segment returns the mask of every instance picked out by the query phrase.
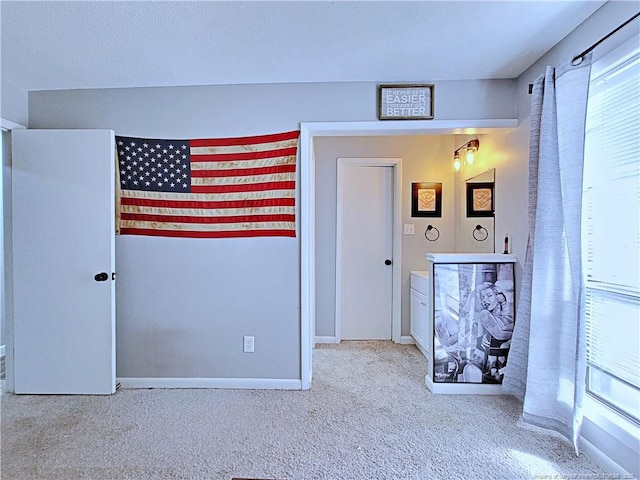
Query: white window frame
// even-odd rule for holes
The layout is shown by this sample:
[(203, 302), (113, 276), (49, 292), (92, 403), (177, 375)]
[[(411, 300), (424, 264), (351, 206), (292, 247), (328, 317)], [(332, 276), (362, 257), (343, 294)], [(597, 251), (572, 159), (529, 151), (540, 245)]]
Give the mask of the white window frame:
[[(602, 429), (623, 444), (638, 454), (640, 454), (640, 426), (625, 416), (610, 407), (587, 392), (584, 397), (583, 408), (584, 418)], [(637, 36), (636, 36), (604, 56), (593, 64), (591, 71), (592, 78), (596, 78), (605, 70), (609, 69), (617, 62), (627, 58), (639, 49)]]

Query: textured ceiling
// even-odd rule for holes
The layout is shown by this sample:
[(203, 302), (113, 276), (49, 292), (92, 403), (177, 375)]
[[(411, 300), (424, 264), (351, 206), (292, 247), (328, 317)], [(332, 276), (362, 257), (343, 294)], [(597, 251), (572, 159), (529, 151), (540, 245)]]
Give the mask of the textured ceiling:
[(354, 81), (395, 82), (505, 78), (515, 78), (602, 5), (604, 1), (448, 1), (385, 1), (249, 2), (243, 1), (155, 2), (69, 2), (11, 1), (1, 0), (2, 79), (27, 90), (152, 86), (300, 82), (349, 82)]

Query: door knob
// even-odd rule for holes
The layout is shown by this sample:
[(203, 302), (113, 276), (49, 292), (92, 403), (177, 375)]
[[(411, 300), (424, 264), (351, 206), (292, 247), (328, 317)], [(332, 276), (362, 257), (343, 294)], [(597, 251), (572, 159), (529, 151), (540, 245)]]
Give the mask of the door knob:
[(387, 266), (392, 264), (392, 261), (390, 259), (386, 259), (384, 263), (386, 264), (384, 265), (388, 265)]
[(99, 282), (104, 281), (106, 281), (109, 277), (107, 273), (106, 272), (103, 272), (99, 273), (94, 276), (94, 280)]

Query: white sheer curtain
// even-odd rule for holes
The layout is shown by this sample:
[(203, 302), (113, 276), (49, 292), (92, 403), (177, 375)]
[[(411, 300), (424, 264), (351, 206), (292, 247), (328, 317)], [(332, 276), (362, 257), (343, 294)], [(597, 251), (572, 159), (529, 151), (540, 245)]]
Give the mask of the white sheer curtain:
[(581, 259), (581, 207), (585, 120), (591, 61), (589, 54), (576, 67), (569, 62), (547, 68), (545, 74), (535, 81), (532, 98), (529, 170), (529, 235), (514, 331), (502, 389), (523, 400), (523, 417), (526, 422), (558, 431), (572, 441), (576, 449), (582, 418), (581, 410), (585, 373), (584, 322), (584, 295)]

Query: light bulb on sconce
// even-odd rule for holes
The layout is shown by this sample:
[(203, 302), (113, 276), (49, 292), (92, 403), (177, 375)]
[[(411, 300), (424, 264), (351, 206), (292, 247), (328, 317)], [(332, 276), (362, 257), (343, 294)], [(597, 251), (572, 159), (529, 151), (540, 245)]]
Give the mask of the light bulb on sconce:
[(469, 142), (469, 145), (466, 150), (466, 163), (469, 165), (473, 164), (475, 157), (475, 155), (478, 149), (479, 145), (479, 141), (476, 139)]
[(459, 172), (462, 166), (459, 154), (457, 152), (454, 156), (453, 167), (454, 165), (454, 170), (455, 172)]
[(465, 165), (472, 165), (475, 159), (475, 155), (479, 148), (479, 141), (480, 140), (476, 139), (471, 140), (454, 151), (453, 163), (454, 171), (459, 172), (463, 166), (461, 160), (460, 155), (460, 151), (464, 149), (466, 150), (465, 159)]

